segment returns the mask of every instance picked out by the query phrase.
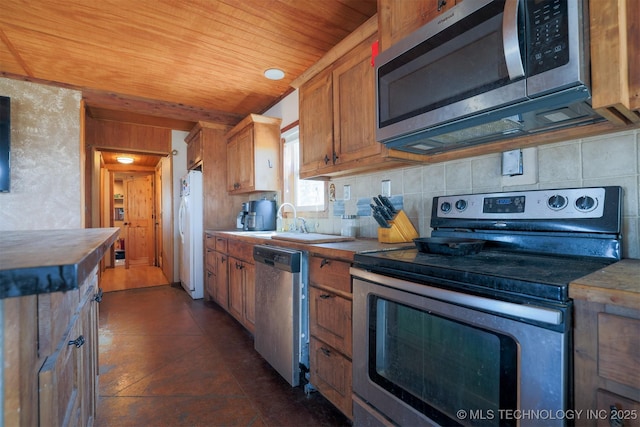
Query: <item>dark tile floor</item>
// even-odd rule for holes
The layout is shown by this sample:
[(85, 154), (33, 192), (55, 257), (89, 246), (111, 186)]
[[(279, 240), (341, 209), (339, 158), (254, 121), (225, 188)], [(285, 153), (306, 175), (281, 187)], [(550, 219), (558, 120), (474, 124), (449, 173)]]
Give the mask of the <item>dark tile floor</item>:
[(200, 300), (193, 301), (181, 288), (169, 286), (156, 287), (107, 293), (100, 306), (99, 383), (99, 396), (96, 426), (350, 426), (351, 422), (316, 392), (307, 397), (301, 387), (293, 388), (272, 369), (253, 348), (253, 340), (250, 334), (216, 304)]

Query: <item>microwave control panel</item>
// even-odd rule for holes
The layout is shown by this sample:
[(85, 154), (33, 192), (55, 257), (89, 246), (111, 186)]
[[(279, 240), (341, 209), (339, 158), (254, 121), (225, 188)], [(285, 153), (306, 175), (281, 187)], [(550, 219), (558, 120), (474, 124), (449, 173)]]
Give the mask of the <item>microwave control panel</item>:
[(527, 45), (528, 57), (528, 75), (532, 76), (561, 66), (569, 62), (569, 57), (567, 0), (528, 0), (526, 4), (528, 21), (527, 26), (528, 41)]

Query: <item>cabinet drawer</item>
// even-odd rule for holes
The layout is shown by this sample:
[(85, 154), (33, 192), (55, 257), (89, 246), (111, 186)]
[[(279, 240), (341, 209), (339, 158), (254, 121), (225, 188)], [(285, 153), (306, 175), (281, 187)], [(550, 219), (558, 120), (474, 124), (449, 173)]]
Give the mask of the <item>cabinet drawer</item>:
[(206, 265), (207, 270), (209, 270), (215, 273), (216, 253), (214, 249), (209, 247), (206, 247), (205, 252), (206, 261), (207, 267)]
[(228, 240), (228, 255), (234, 257), (240, 260), (248, 262), (252, 264), (254, 263), (253, 258), (253, 244), (243, 242), (235, 240)]
[(205, 233), (205, 248), (208, 248), (214, 250), (216, 249), (216, 238), (213, 234), (207, 233)]
[(334, 349), (311, 336), (310, 341), (310, 381), (317, 389), (324, 396), (346, 415), (352, 419), (352, 362)]
[(330, 287), (343, 292), (350, 294), (352, 293), (351, 284), (351, 278), (349, 270), (350, 263), (327, 258), (312, 256), (309, 261), (309, 275), (311, 284), (324, 287)]
[(324, 341), (350, 358), (352, 354), (352, 301), (342, 297), (334, 293), (314, 287), (309, 287), (310, 309), (310, 319), (309, 324), (310, 330), (310, 334)]
[(223, 253), (227, 253), (228, 243), (227, 239), (226, 238), (216, 237), (215, 244), (215, 251)]
[(615, 416), (621, 421), (620, 426), (631, 427), (636, 427), (640, 426), (640, 402), (628, 399), (601, 389), (597, 389), (597, 414), (602, 414), (606, 413), (608, 417), (598, 416), (597, 427), (608, 427), (615, 424), (610, 422)]
[(637, 388), (640, 383), (640, 369), (629, 368), (640, 366), (640, 355), (638, 351), (640, 347), (640, 320), (604, 313), (598, 313), (598, 372), (599, 376), (613, 380), (622, 384)]

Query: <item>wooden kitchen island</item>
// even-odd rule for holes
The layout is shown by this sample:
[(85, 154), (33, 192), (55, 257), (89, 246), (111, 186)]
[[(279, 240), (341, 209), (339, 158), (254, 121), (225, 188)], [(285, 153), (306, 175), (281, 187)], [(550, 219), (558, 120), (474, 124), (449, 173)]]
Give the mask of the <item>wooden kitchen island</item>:
[(57, 426), (62, 425), (92, 425), (96, 412), (98, 361), (98, 303), (101, 298), (98, 282), (98, 264), (118, 235), (118, 228), (70, 230), (3, 231), (0, 241), (0, 347), (3, 361), (0, 377), (3, 406), (0, 410), (0, 423), (6, 426), (31, 425)]

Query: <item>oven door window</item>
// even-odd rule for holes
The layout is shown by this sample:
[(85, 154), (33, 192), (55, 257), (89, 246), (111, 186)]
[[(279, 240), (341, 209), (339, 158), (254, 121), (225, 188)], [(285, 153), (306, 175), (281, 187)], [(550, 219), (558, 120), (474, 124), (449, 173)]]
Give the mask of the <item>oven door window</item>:
[[(509, 425), (510, 419), (501, 419), (499, 410), (517, 409), (517, 344), (513, 338), (491, 331), (479, 328), (370, 294), (369, 301), (369, 378), (389, 392), (440, 424), (445, 425), (463, 424), (470, 422), (475, 425), (492, 426)], [(456, 415), (459, 410), (465, 410), (473, 419), (459, 419)]]

